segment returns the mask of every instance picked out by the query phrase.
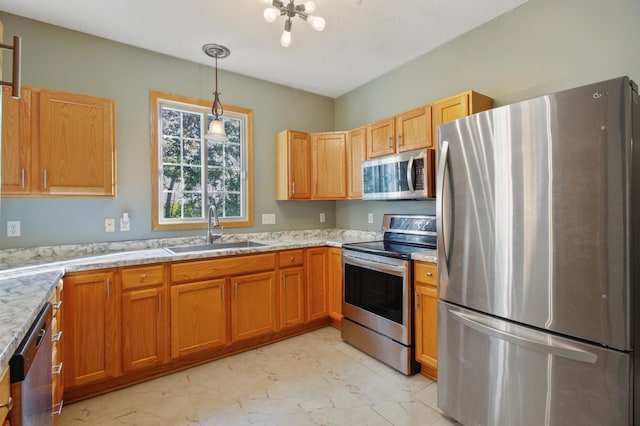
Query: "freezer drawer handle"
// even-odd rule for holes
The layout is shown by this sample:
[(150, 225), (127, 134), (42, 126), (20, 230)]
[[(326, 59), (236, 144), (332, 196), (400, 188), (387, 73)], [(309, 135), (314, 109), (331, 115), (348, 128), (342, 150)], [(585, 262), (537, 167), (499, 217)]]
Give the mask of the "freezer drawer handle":
[(465, 313), (451, 310), (450, 313), (461, 323), (482, 333), (487, 334), (518, 345), (542, 352), (569, 359), (590, 363), (595, 363), (598, 358), (596, 354), (589, 352), (577, 347), (558, 341), (549, 344), (549, 336), (541, 332), (529, 331), (527, 336), (520, 336), (506, 331), (500, 330), (490, 325), (490, 321), (478, 315), (470, 313)]

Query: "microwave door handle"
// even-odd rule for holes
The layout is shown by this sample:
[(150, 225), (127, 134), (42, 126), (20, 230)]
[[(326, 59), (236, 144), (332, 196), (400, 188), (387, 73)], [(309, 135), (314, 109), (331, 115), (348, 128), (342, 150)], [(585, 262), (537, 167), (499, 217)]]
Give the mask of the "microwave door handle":
[(408, 188), (411, 193), (414, 193), (415, 189), (415, 187), (413, 179), (414, 156), (411, 156), (407, 167), (407, 178)]

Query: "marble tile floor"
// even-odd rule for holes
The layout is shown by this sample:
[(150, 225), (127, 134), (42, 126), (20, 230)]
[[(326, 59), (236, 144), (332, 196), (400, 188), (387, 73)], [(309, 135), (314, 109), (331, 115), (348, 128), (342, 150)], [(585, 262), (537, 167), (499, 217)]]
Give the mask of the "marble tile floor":
[(338, 329), (327, 327), (322, 329), (222, 359), (64, 407), (58, 426), (83, 425), (151, 425), (155, 426), (210, 425), (430, 425), (436, 426), (455, 425), (454, 421), (442, 415), (436, 408), (436, 383), (420, 374), (406, 377), (342, 341)]

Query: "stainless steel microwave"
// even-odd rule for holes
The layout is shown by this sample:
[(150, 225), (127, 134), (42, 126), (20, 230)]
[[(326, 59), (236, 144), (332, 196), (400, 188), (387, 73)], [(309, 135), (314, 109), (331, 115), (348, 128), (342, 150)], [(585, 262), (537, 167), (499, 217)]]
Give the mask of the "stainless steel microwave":
[(421, 149), (362, 161), (362, 200), (390, 200), (413, 199), (426, 199), (434, 197), (434, 179), (433, 175), (434, 159), (434, 151), (429, 149)]

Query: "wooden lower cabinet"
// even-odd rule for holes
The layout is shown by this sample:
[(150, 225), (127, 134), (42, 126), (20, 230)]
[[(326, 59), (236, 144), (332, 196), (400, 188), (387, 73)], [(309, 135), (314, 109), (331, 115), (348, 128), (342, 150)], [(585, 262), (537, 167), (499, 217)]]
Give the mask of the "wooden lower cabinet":
[(58, 424), (58, 419), (63, 406), (64, 373), (63, 350), (63, 339), (64, 335), (63, 330), (63, 309), (62, 304), (63, 282), (61, 279), (56, 286), (54, 291), (49, 300), (52, 305), (52, 321), (51, 325), (52, 335), (52, 402), (53, 406), (52, 411), (53, 415), (52, 422), (54, 426)]
[(329, 269), (328, 273), (329, 307), (329, 316), (331, 317), (332, 323), (335, 327), (339, 328), (343, 317), (342, 312), (343, 290), (342, 279), (342, 249), (340, 248), (332, 247), (328, 249), (328, 255), (329, 259), (328, 264)]
[(7, 408), (11, 405), (10, 400), (10, 380), (9, 367), (7, 366), (2, 370), (0, 372), (0, 424), (3, 424), (8, 415), (9, 409)]
[(65, 332), (64, 345), (64, 388), (68, 388), (118, 376), (121, 372), (120, 317), (120, 304), (116, 272), (111, 270), (86, 273), (75, 273), (65, 276), (64, 302), (65, 306), (64, 315)]
[(164, 264), (121, 269), (122, 295), (122, 353), (123, 371), (128, 372), (162, 364), (168, 361), (168, 340), (169, 326), (168, 303)]
[[(241, 255), (71, 273), (65, 276), (63, 322), (65, 326), (62, 352), (64, 356), (64, 396), (67, 402), (72, 402), (281, 339), (329, 325), (329, 252), (325, 246)], [(336, 248), (333, 259), (338, 259)]]
[(280, 301), (280, 329), (284, 329), (305, 323), (304, 294), (304, 267), (292, 267), (284, 269), (279, 272), (280, 294), (279, 303)]
[(328, 316), (329, 312), (328, 281), (328, 252), (326, 247), (319, 247), (306, 249), (305, 254), (306, 280), (306, 293), (307, 321), (309, 321)]
[(185, 355), (222, 346), (228, 343), (227, 324), (227, 310), (225, 304), (225, 279), (210, 280), (171, 286), (171, 357), (175, 358)]
[(231, 319), (232, 341), (234, 342), (275, 332), (277, 327), (275, 303), (276, 299), (276, 272), (269, 272), (235, 277), (231, 279), (233, 294), (231, 302)]
[(438, 299), (437, 294), (436, 265), (432, 263), (422, 262), (415, 262), (414, 281), (415, 301), (415, 329), (416, 351), (416, 359), (422, 366), (421, 370), (423, 374), (437, 381), (437, 303)]

